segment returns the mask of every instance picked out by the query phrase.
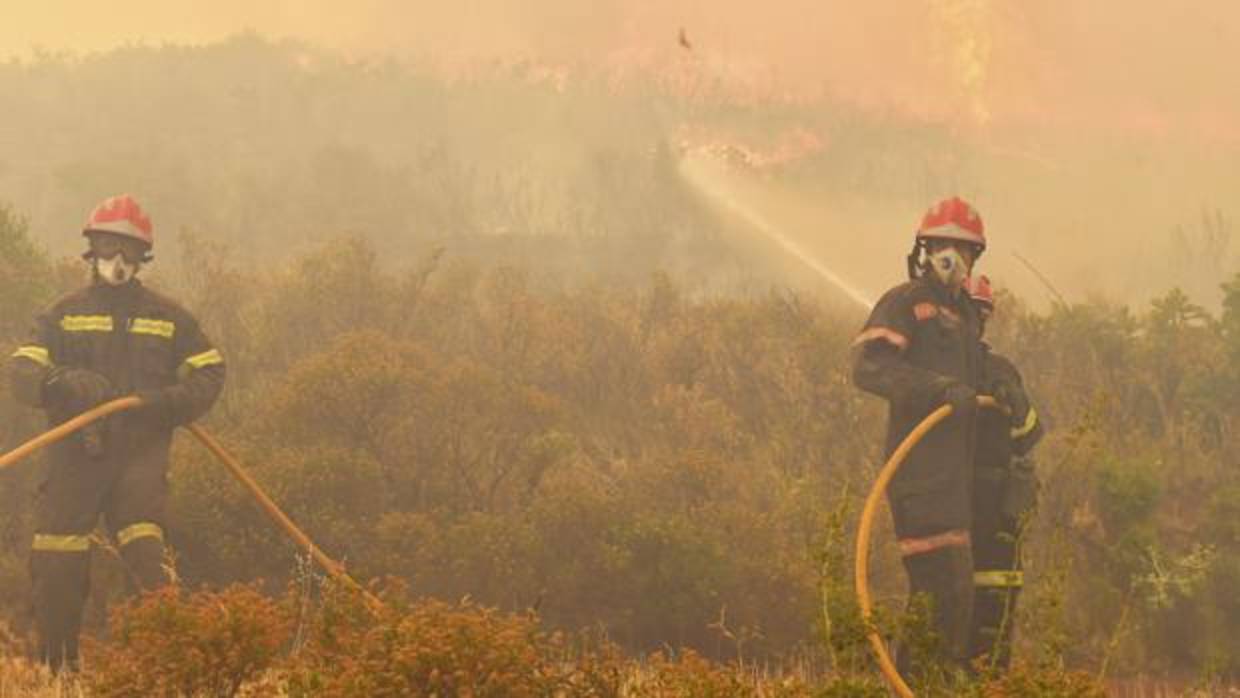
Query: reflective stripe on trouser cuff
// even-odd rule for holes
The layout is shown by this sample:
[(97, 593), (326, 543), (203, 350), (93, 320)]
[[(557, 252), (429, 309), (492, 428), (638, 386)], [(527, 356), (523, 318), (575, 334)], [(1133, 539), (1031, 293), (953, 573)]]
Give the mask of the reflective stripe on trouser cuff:
[(1023, 571), (1017, 570), (982, 570), (974, 572), (974, 585), (980, 587), (1005, 588), (1018, 588), (1023, 586)]
[(907, 538), (899, 540), (899, 546), (902, 555), (907, 556), (925, 553), (947, 547), (966, 547), (971, 545), (971, 538), (968, 530), (958, 529), (920, 538)]
[(89, 552), (91, 543), (89, 534), (57, 534), (35, 533), (31, 547), (32, 551), (71, 553)]
[(29, 359), (45, 367), (51, 367), (52, 363), (50, 359), (50, 354), (47, 348), (35, 345), (20, 346), (11, 357), (21, 357)]
[(126, 527), (120, 530), (117, 534), (117, 539), (120, 545), (124, 546), (140, 538), (148, 537), (157, 538), (162, 544), (163, 540), (163, 530), (159, 525), (149, 522), (141, 522)]

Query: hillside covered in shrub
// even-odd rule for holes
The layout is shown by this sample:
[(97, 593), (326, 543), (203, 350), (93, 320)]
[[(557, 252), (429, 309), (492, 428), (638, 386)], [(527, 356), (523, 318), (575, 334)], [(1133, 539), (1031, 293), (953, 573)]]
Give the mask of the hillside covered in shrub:
[[(855, 511), (875, 473), (883, 407), (849, 385), (849, 345), (858, 317), (784, 288), (751, 295), (693, 295), (664, 274), (637, 285), (568, 282), (523, 268), (475, 266), (448, 253), (385, 272), (362, 240), (341, 237), (279, 268), (254, 267), (198, 241), (196, 269), (173, 285), (225, 350), (231, 367), (226, 396), (207, 420), (292, 516), (359, 578), (400, 578), (414, 597), (462, 599), (515, 612), (534, 611), (548, 627), (573, 632), (594, 627), (631, 652), (683, 646), (720, 659), (778, 661), (856, 642), (849, 559)], [(1212, 316), (1173, 290), (1144, 310), (1090, 302), (1033, 314), (1008, 295), (990, 331), (992, 342), (1020, 365), (1053, 432), (1038, 454), (1043, 498), (1029, 546), (1031, 580), (1024, 607), (1023, 653), (1111, 671), (1236, 677), (1237, 556), (1234, 458), (1240, 319), (1240, 280), (1224, 288), (1224, 313)], [(257, 582), (274, 595), (299, 575), (296, 553), (210, 455), (185, 438), (177, 444), (171, 537), (182, 582), (189, 586)], [(27, 625), (25, 561), (37, 467), (30, 462), (0, 475), (5, 516), (0, 571), (5, 616), (18, 628)], [(4, 251), (21, 272), (5, 280), (6, 317), (29, 317), (54, 290), (81, 281), (80, 261), (55, 265), (29, 243), (18, 216), (4, 218)], [(116, 562), (100, 551), (91, 616), (96, 627), (125, 587)], [(39, 417), (6, 401), (5, 442), (9, 447), (39, 430)], [(901, 576), (889, 545), (874, 571), (886, 598), (897, 598)]]

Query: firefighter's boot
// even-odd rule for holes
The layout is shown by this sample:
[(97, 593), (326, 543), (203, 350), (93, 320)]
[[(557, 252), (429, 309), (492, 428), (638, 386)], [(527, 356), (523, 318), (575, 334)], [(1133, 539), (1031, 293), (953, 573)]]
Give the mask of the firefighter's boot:
[(47, 665), (53, 672), (76, 671), (78, 664), (78, 642), (81, 626), (81, 616), (89, 590), (89, 538), (85, 535), (59, 535), (37, 534), (31, 557), (31, 570), (34, 608), (38, 635), (37, 659)]

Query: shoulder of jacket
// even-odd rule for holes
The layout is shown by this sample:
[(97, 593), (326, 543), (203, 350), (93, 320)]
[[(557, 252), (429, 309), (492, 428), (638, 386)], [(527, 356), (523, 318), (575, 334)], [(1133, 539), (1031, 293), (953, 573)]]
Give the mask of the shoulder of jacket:
[(48, 306), (47, 311), (50, 314), (62, 314), (66, 312), (71, 312), (84, 306), (92, 305), (92, 300), (89, 292), (91, 287), (87, 286), (70, 292), (63, 295)]
[(879, 300), (879, 305), (888, 305), (895, 304), (908, 305), (928, 299), (932, 297), (932, 291), (926, 285), (924, 281), (918, 280), (910, 280), (889, 289)]
[(143, 290), (145, 303), (153, 307), (157, 308), (178, 319), (192, 320), (193, 318), (187, 309), (177, 301), (163, 293), (152, 289), (143, 285)]
[(898, 288), (903, 288), (903, 293), (909, 303), (915, 303), (928, 302), (936, 304), (940, 304), (942, 294), (932, 281), (923, 278), (919, 278), (910, 281)]
[(985, 359), (987, 368), (992, 372), (996, 374), (1002, 374), (1019, 378), (1020, 376), (1019, 372), (1012, 361), (1006, 357), (991, 350), (985, 352)]

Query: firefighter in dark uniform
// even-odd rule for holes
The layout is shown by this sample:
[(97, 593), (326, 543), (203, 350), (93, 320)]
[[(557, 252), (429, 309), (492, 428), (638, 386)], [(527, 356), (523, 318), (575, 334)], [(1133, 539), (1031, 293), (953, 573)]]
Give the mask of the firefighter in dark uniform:
[[(928, 414), (946, 402), (953, 407), (952, 415), (932, 431), (914, 448), (889, 485), (887, 493), (910, 590), (910, 603), (922, 597), (930, 602), (932, 624), (940, 639), (939, 665), (951, 668), (966, 666), (973, 597), (973, 566), (970, 539), (977, 397), (982, 381), (978, 315), (963, 286), (973, 264), (985, 248), (984, 224), (974, 208), (956, 196), (936, 204), (924, 216), (908, 260), (909, 281), (890, 290), (880, 299), (854, 344), (858, 348), (853, 379), (860, 388), (886, 399), (890, 408), (885, 450), (888, 455)], [(901, 652), (897, 658), (902, 672), (908, 672), (909, 653)]]
[(143, 407), (110, 417), (50, 447), (46, 475), (40, 486), (30, 564), (40, 658), (55, 670), (76, 668), (81, 614), (88, 593), (90, 537), (101, 514), (137, 587), (146, 591), (169, 581), (164, 565), (165, 510), (170, 446), (173, 429), (203, 416), (219, 395), (225, 375), (223, 360), (190, 314), (173, 301), (144, 287), (134, 276), (149, 259), (153, 244), (152, 224), (130, 196), (117, 196), (105, 201), (93, 211), (82, 233), (90, 242), (85, 256), (93, 271), (90, 285), (59, 300), (37, 318), (31, 338), (14, 352), (10, 367), (14, 393), (23, 403), (44, 409), (53, 426), (103, 402), (133, 394), (143, 400)]
[[(1026, 393), (1020, 373), (1008, 359), (992, 351), (983, 341), (983, 391), (992, 395), (1007, 409), (1007, 413), (991, 410), (982, 411), (978, 419), (978, 439), (974, 476), (974, 518), (972, 532), (975, 595), (969, 653), (975, 660), (982, 657), (989, 666), (1006, 668), (1010, 662), (1017, 596), (1024, 583), (1019, 549), (1024, 528), (1033, 510), (1037, 488), (1031, 451), (1043, 435), (1042, 424)], [(979, 312), (983, 327), (994, 309), (994, 297), (988, 277), (981, 276), (969, 285), (970, 294)]]

